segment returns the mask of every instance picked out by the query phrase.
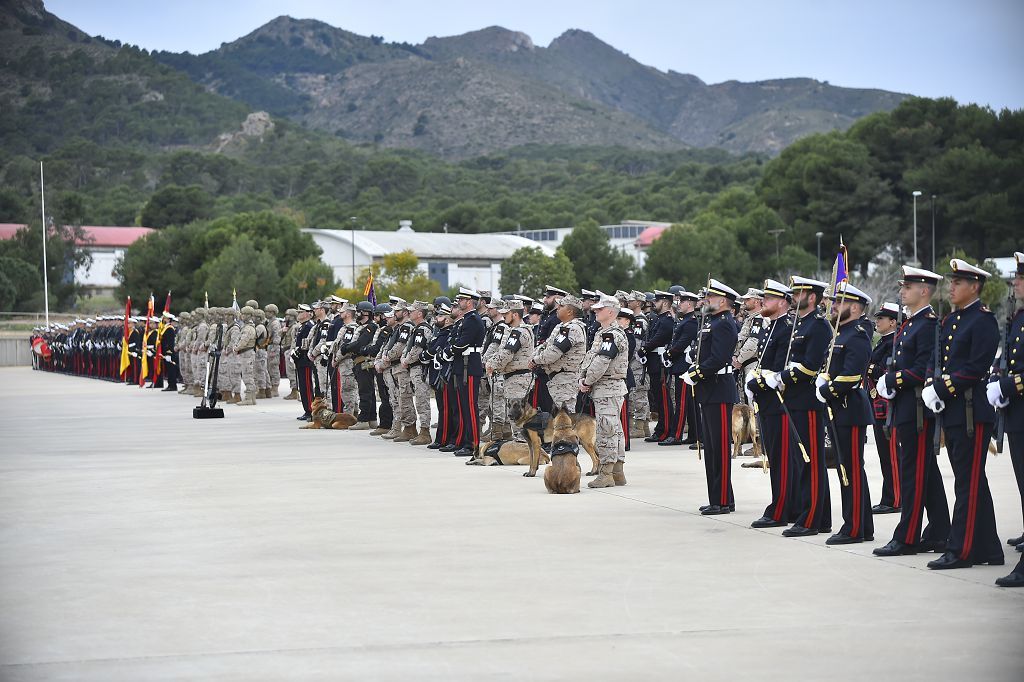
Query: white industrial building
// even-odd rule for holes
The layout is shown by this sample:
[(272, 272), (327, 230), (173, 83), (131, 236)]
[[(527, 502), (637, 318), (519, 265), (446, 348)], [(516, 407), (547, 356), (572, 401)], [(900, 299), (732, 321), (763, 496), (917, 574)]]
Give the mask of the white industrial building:
[[(625, 220), (618, 224), (600, 226), (608, 234), (609, 244), (632, 257), (637, 268), (643, 267), (646, 259), (646, 251), (650, 244), (672, 223), (649, 221)], [(532, 229), (506, 233), (524, 237), (555, 250), (573, 230), (573, 226), (561, 228)]]
[(548, 256), (554, 256), (553, 247), (513, 234), (493, 234), (417, 233), (413, 229), (410, 221), (401, 221), (398, 231), (334, 229), (304, 229), (322, 250), (321, 260), (332, 267), (336, 280), (344, 287), (362, 287), (364, 282), (356, 281), (362, 271), (372, 263), (382, 261), (385, 255), (410, 250), (418, 257), (420, 269), (440, 284), (442, 290), (458, 285), (499, 293), (501, 263), (522, 247), (538, 247)]

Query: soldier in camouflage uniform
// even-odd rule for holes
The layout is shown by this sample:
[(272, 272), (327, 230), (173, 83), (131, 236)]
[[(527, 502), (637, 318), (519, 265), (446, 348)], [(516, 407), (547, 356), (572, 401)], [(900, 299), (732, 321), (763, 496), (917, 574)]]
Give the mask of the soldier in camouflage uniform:
[(269, 377), (267, 348), (269, 344), (269, 337), (266, 325), (266, 317), (263, 310), (256, 308), (254, 312), (254, 319), (256, 330), (255, 367), (257, 389), (256, 398), (269, 398)]
[(191, 313), (187, 311), (182, 311), (179, 316), (181, 322), (177, 342), (179, 350), (179, 370), (181, 377), (182, 385), (178, 391), (179, 395), (190, 392), (193, 381), (192, 372), (192, 355), (191, 348), (194, 329), (194, 319)]
[(339, 377), (342, 408), (344, 412), (357, 416), (359, 412), (359, 402), (358, 385), (355, 378), (354, 361), (354, 352), (344, 348), (356, 338), (356, 332), (359, 326), (355, 320), (355, 307), (347, 302), (338, 313), (341, 317), (342, 325), (338, 332), (332, 352), (332, 365), (337, 368), (336, 376)]
[(242, 306), (241, 313), (242, 324), (233, 347), (233, 353), (237, 358), (240, 370), (239, 375), (241, 382), (244, 386), (244, 398), (236, 404), (241, 405), (255, 405), (256, 384), (255, 375), (255, 363), (256, 327), (254, 323), (254, 316), (255, 310), (251, 305)]
[[(646, 367), (647, 358), (644, 353), (640, 352), (631, 359), (629, 371), (634, 375), (635, 384), (629, 393), (629, 402), (632, 420), (630, 427), (630, 436), (638, 438), (650, 437), (650, 404), (649, 400), (650, 384), (650, 377)], [(642, 291), (632, 290), (627, 300), (627, 306), (634, 314), (634, 320), (631, 330), (635, 337), (639, 347), (647, 337), (649, 328), (649, 320), (643, 311), (646, 301), (646, 295)]]
[(299, 399), (298, 384), (298, 377), (293, 354), (295, 347), (295, 337), (300, 325), (297, 321), (298, 311), (294, 308), (288, 308), (285, 312), (285, 322), (282, 333), (281, 342), (284, 353), (286, 374), (289, 384), (289, 393), (285, 396), (285, 400), (295, 400)]
[(401, 366), (408, 370), (417, 420), (417, 434), (409, 441), (411, 445), (427, 445), (432, 441), (429, 430), (431, 418), (431, 399), (433, 392), (427, 374), (428, 368), (423, 362), (423, 353), (433, 336), (433, 329), (429, 321), (430, 305), (421, 301), (414, 301), (410, 313), (410, 321), (413, 325), (410, 339), (401, 357)]
[(578, 393), (578, 373), (583, 359), (587, 351), (587, 333), (583, 322), (579, 319), (582, 313), (582, 301), (573, 295), (563, 296), (555, 309), (559, 322), (547, 340), (538, 346), (532, 357), (531, 367), (540, 367), (548, 377), (547, 387), (554, 407), (564, 406), (570, 412), (575, 410)]
[(599, 329), (582, 363), (579, 377), (579, 392), (590, 395), (594, 404), (596, 419), (596, 447), (600, 462), (599, 475), (587, 485), (592, 488), (609, 487), (626, 484), (624, 473), (625, 449), (625, 435), (622, 427), (621, 414), (627, 389), (625, 379), (629, 364), (629, 346), (625, 333), (616, 322), (619, 307), (616, 299), (604, 295), (591, 308), (599, 325)]
[(194, 312), (197, 322), (189, 350), (192, 354), (192, 364), (195, 380), (192, 387), (192, 395), (202, 398), (207, 371), (207, 339), (209, 331), (209, 310), (205, 308), (196, 308)]
[[(512, 438), (512, 433), (507, 416), (507, 405), (502, 375), (496, 374), (484, 377), (489, 388), (486, 404), (486, 408), (490, 414), (490, 427), (488, 433), (480, 437), (489, 440), (503, 440)], [(494, 303), (495, 316), (492, 326), (486, 331), (481, 360), (484, 365), (494, 356), (504, 343), (510, 328), (505, 321), (505, 315), (509, 310), (509, 300), (499, 300)]]
[(392, 380), (390, 385), (393, 410), (397, 409), (395, 417), (397, 435), (392, 439), (396, 442), (408, 442), (417, 436), (416, 426), (417, 420), (409, 369), (401, 364), (401, 359), (411, 341), (414, 325), (408, 318), (410, 308), (405, 301), (397, 302), (395, 318), (398, 324), (384, 354), (386, 377), (389, 372)]
[[(764, 290), (749, 288), (747, 292), (736, 300), (741, 301), (746, 314), (740, 329), (732, 363), (738, 374), (738, 380), (744, 385), (749, 381), (758, 357), (758, 347), (762, 331), (767, 327), (767, 320), (760, 314), (764, 298)], [(741, 390), (739, 393), (741, 401), (746, 402), (747, 398), (745, 391)]]
[(525, 307), (522, 301), (514, 300), (508, 303), (509, 310), (505, 312), (505, 322), (509, 328), (504, 335), (504, 340), (498, 349), (485, 364), (485, 372), (489, 377), (500, 373), (506, 406), (511, 401), (525, 399), (533, 386), (533, 373), (530, 366), (535, 347), (533, 330), (523, 322)]
[(279, 310), (275, 304), (271, 303), (265, 306), (264, 310), (267, 320), (266, 324), (268, 336), (267, 353), (268, 386), (267, 397), (278, 397), (281, 377), (280, 367), (282, 336), (282, 323), (277, 317)]
[[(494, 425), (494, 420), (491, 406), (492, 380), (486, 376), (481, 378), (478, 400), (479, 409), (478, 411), (481, 439), (487, 440)], [(502, 316), (498, 313), (496, 304), (488, 298), (486, 304), (481, 305), (478, 309), (485, 324), (485, 335), (481, 357), (484, 362), (493, 352), (494, 333), (496, 324), (502, 323)], [(485, 432), (484, 425), (489, 421), (490, 425)]]

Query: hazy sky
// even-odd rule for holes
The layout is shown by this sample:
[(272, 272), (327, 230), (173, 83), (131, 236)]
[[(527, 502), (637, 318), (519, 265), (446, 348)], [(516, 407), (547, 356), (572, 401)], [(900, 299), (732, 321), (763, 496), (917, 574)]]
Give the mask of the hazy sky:
[(803, 76), (851, 87), (872, 87), (933, 97), (952, 96), (961, 102), (976, 102), (998, 108), (1024, 108), (1024, 0), (705, 0), (701, 1), (599, 0), (516, 0), (509, 2), (470, 0), (288, 0), (175, 0), (46, 0), (47, 9), (87, 32), (153, 49), (201, 53), (242, 36), (279, 15), (318, 19), (355, 33), (383, 35), (387, 41), (420, 43), (429, 36), (454, 35), (494, 25), (528, 33), (536, 45), (545, 46), (568, 28), (584, 29), (638, 60), (656, 68), (694, 74), (709, 83)]

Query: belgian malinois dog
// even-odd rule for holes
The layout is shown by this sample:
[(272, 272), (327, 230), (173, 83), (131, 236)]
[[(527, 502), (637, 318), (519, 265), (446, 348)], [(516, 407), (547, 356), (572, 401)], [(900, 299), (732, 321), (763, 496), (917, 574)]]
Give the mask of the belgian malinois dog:
[[(485, 441), (480, 444), (479, 456), (466, 461), (467, 465), (487, 466), (498, 465), (530, 465), (530, 453), (528, 443), (517, 441)], [(548, 455), (541, 450), (539, 464), (543, 465), (549, 462)]]
[(316, 396), (311, 403), (311, 409), (312, 419), (308, 424), (299, 427), (303, 429), (325, 429), (344, 430), (349, 428), (356, 423), (356, 418), (350, 414), (333, 412), (325, 399), (320, 396)]
[(732, 457), (735, 458), (742, 455), (742, 447), (744, 443), (751, 442), (754, 449), (748, 453), (755, 457), (760, 457), (762, 449), (755, 416), (752, 407), (738, 402), (733, 408), (731, 419), (731, 425), (733, 440), (733, 446)]
[(556, 494), (580, 493), (581, 469), (577, 457), (579, 450), (580, 440), (573, 426), (572, 415), (565, 410), (563, 405), (554, 412), (551, 421), (551, 465), (545, 470), (544, 481), (548, 492)]
[[(534, 477), (540, 462), (536, 453), (541, 452), (542, 441), (553, 442), (553, 426), (551, 417), (545, 413), (540, 413), (524, 399), (511, 401), (509, 407), (508, 416), (522, 431), (530, 447), (530, 470), (522, 475), (529, 477)], [(587, 476), (596, 476), (599, 469), (599, 458), (596, 451), (596, 420), (588, 415), (567, 413), (563, 404), (560, 409), (568, 415), (572, 422), (572, 429), (575, 433), (579, 443), (591, 457), (593, 467)]]

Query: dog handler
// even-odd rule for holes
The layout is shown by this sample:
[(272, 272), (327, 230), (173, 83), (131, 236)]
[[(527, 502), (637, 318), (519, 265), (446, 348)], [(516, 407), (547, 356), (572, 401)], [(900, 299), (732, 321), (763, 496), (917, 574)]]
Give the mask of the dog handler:
[(616, 322), (619, 306), (617, 299), (603, 295), (591, 308), (600, 327), (581, 366), (579, 385), (580, 392), (592, 398), (596, 417), (596, 447), (599, 458), (599, 475), (587, 485), (592, 489), (626, 484), (623, 468), (625, 459), (625, 437), (620, 416), (627, 390), (625, 379), (629, 364), (628, 341), (624, 332)]

